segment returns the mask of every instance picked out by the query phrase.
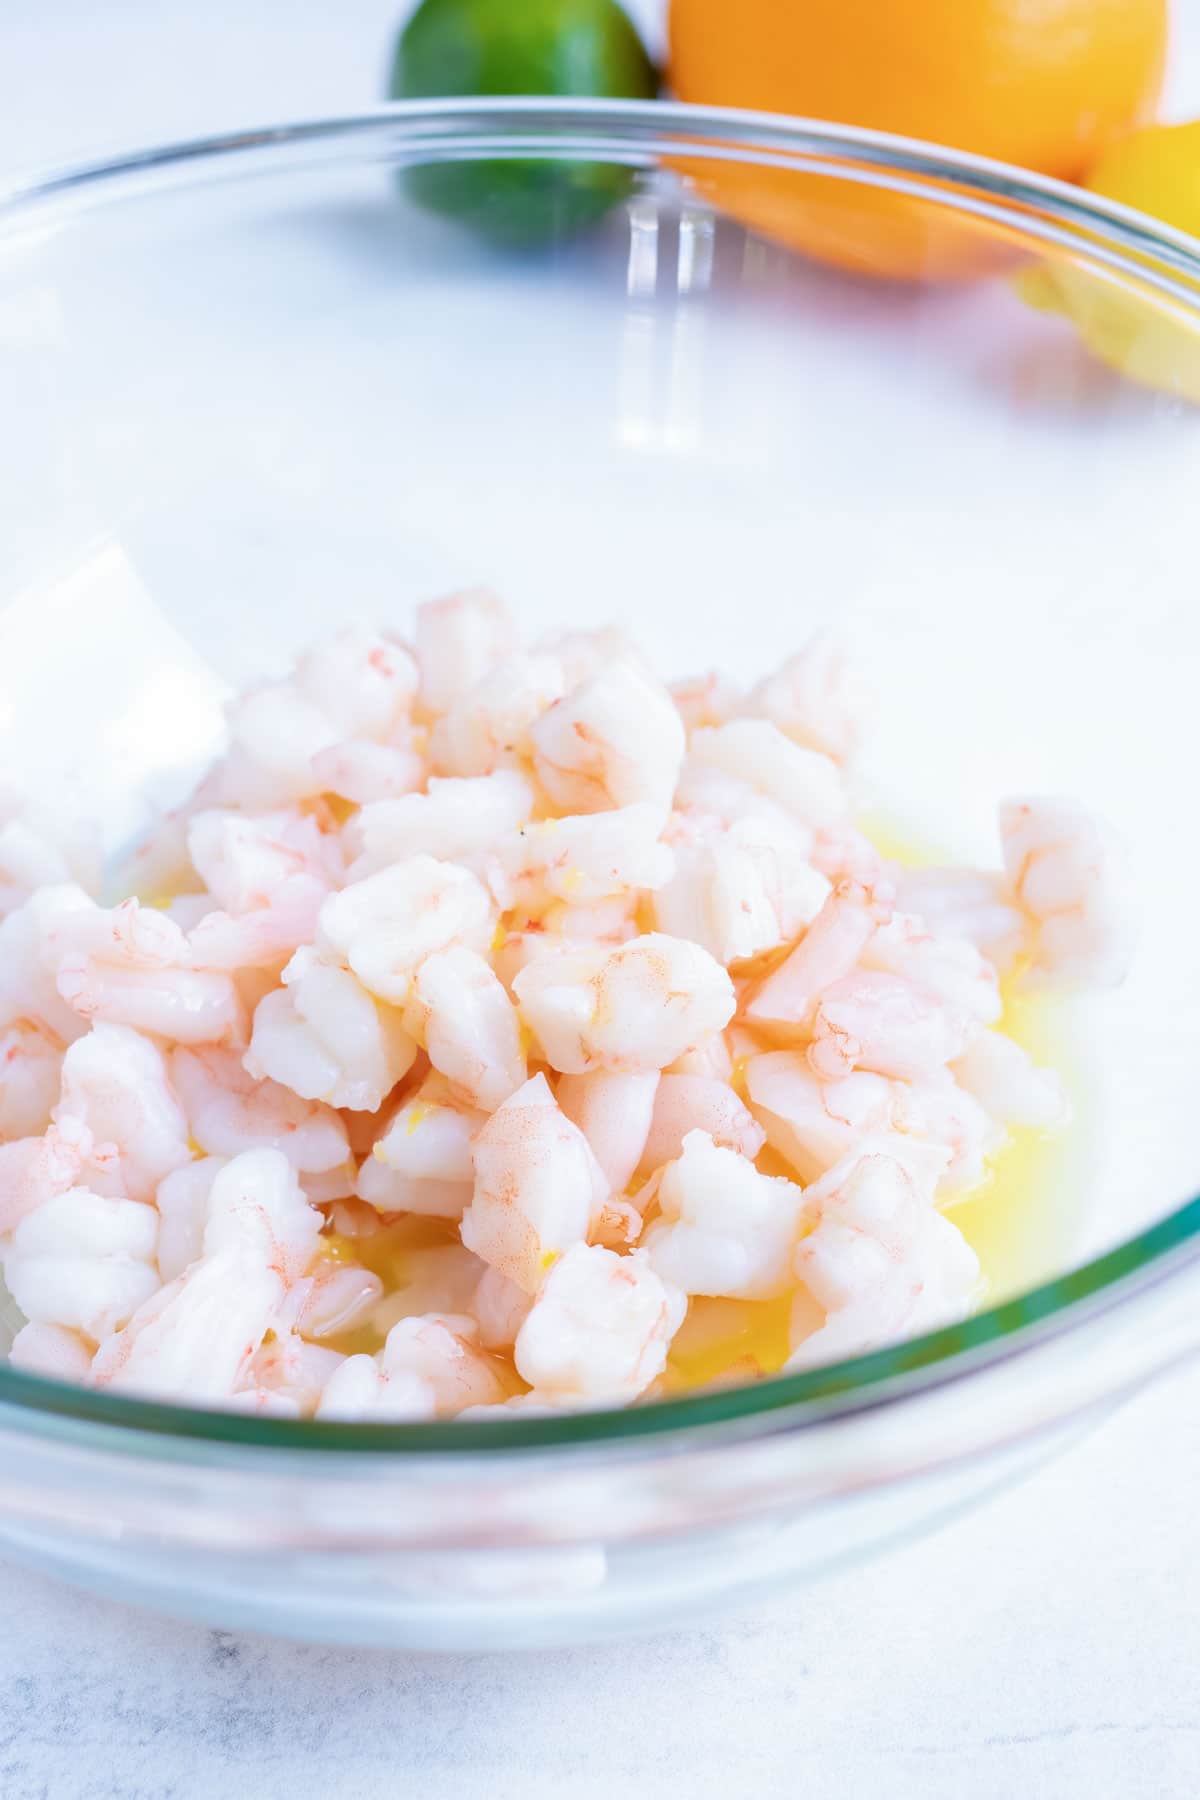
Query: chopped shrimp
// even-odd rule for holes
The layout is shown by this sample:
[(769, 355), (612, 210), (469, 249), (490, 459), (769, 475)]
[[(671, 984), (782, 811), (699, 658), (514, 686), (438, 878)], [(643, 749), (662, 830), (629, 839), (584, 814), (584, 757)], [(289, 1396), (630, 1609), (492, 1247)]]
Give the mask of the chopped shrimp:
[(407, 998), (416, 969), (427, 956), (457, 944), (486, 951), (494, 929), (492, 904), (482, 884), (465, 868), (416, 854), (331, 896), (321, 907), (317, 947), (344, 961), (367, 989), (381, 1000), (400, 1005)]
[(371, 1320), (373, 1327), (385, 1334), (400, 1319), (429, 1313), (473, 1315), (475, 1295), (487, 1266), (461, 1243), (448, 1242), (407, 1250), (403, 1257), (400, 1284), (372, 1309)]
[[(311, 1343), (295, 1333), (270, 1336), (251, 1357), (234, 1400), (241, 1401), (249, 1397), (256, 1403), (250, 1409), (284, 1416), (302, 1416), (314, 1411), (326, 1386), (346, 1360), (344, 1356), (326, 1347)], [(290, 1404), (283, 1407), (273, 1403), (281, 1400)]]
[(408, 716), (417, 691), (418, 671), (413, 656), (400, 644), (358, 625), (314, 646), (298, 661), (293, 679), (296, 689), (318, 708), (323, 717), (345, 738), (366, 739), (381, 743), (389, 741)]
[(1005, 865), (1012, 894), (1030, 922), (1030, 977), (1046, 985), (1065, 987), (1102, 987), (1120, 984), (1128, 969), (1133, 931), (1125, 851), (1108, 825), (1075, 802), (1050, 798), (1006, 801), (1000, 808), (1000, 827)]
[(474, 1175), (470, 1142), (485, 1121), (485, 1115), (457, 1105), (442, 1077), (432, 1075), (402, 1104), (360, 1168), (356, 1194), (381, 1213), (405, 1212), (459, 1220), (472, 1197)]
[(83, 1184), (96, 1171), (98, 1163), (112, 1167), (118, 1154), (114, 1145), (96, 1146), (92, 1132), (78, 1120), (65, 1117), (60, 1124), (51, 1124), (43, 1136), (29, 1136), (0, 1145), (0, 1238), (7, 1234), (48, 1199)]
[(967, 1015), (937, 1002), (899, 976), (859, 970), (824, 989), (816, 1005), (809, 1061), (820, 1078), (833, 1081), (859, 1067), (901, 1079), (919, 1080), (944, 1067), (964, 1051), (973, 1025)]
[(358, 1166), (354, 1156), (348, 1156), (343, 1163), (330, 1170), (318, 1172), (310, 1171), (298, 1171), (301, 1186), (307, 1198), (313, 1204), (322, 1207), (353, 1198), (357, 1189)]
[(752, 1162), (767, 1141), (763, 1128), (726, 1082), (701, 1075), (665, 1073), (658, 1085), (650, 1128), (643, 1145), (638, 1173), (648, 1176), (665, 1163), (674, 1161), (681, 1155), (685, 1139), (694, 1129), (706, 1133), (718, 1145), (734, 1149)]
[(657, 807), (664, 818), (671, 804), (685, 749), (684, 727), (667, 692), (630, 663), (617, 660), (601, 668), (543, 714), (532, 728), (536, 774), (557, 807), (573, 814), (602, 812), (645, 801)]
[(464, 689), (472, 688), (517, 647), (513, 622), (503, 603), (492, 591), (478, 587), (420, 605), (416, 615), (416, 655), (420, 673), (420, 701), (428, 712), (445, 713)]
[(97, 1144), (114, 1148), (102, 1186), (95, 1157), (88, 1168), (88, 1185), (138, 1201), (151, 1201), (164, 1176), (191, 1160), (187, 1120), (169, 1076), (165, 1055), (151, 1040), (121, 1025), (97, 1024), (88, 1035), (70, 1046), (63, 1060), (61, 1097), (53, 1115), (61, 1130), (69, 1119), (87, 1127)]
[(874, 889), (845, 879), (835, 886), (791, 953), (762, 983), (745, 1009), (745, 1019), (754, 1024), (806, 1027), (822, 992), (852, 972), (877, 931), (892, 918), (891, 892), (885, 885)]
[(571, 691), (615, 662), (628, 663), (646, 675), (650, 673), (634, 641), (619, 626), (611, 625), (597, 629), (560, 632), (542, 638), (535, 647), (535, 653), (552, 655), (562, 668), (566, 692)]
[(1001, 1017), (1002, 1005), (996, 968), (969, 940), (931, 935), (913, 915), (897, 914), (874, 933), (863, 952), (862, 966), (900, 976), (941, 1002), (987, 1025)]
[(162, 1283), (167, 1283), (179, 1276), (201, 1255), (212, 1183), (227, 1163), (228, 1158), (209, 1156), (196, 1159), (171, 1172), (157, 1185), (156, 1204), (160, 1222), (157, 1246), (157, 1262)]
[(36, 1019), (18, 1019), (0, 1031), (0, 1141), (22, 1138), (43, 1132), (49, 1124), (51, 1111), (59, 1093), (64, 1044), (57, 1034)]
[(667, 1072), (700, 1076), (726, 1083), (733, 1081), (735, 1060), (726, 1032), (714, 1031), (669, 1065)]
[(242, 1040), (245, 1022), (236, 985), (227, 971), (195, 969), (189, 939), (166, 914), (130, 898), (109, 911), (97, 907), (74, 914), (65, 934), (69, 948), (58, 965), (56, 980), (59, 993), (83, 1019), (168, 1037), (178, 1043), (203, 1044)]
[(35, 802), (0, 784), (0, 919), (18, 907), (35, 889), (62, 884), (76, 884), (91, 893), (98, 888), (101, 876), (101, 851), (99, 831), (93, 821), (58, 810), (44, 793)]
[(319, 1418), (417, 1419), (455, 1415), (468, 1406), (496, 1404), (505, 1398), (507, 1389), (493, 1360), (476, 1345), (477, 1329), (474, 1320), (462, 1316), (434, 1314), (403, 1319), (391, 1328), (384, 1347), (375, 1357), (357, 1356), (346, 1361), (325, 1388), (318, 1409)]
[(658, 889), (671, 877), (675, 859), (670, 849), (659, 841), (663, 815), (651, 803), (642, 801), (604, 813), (560, 817), (527, 824), (498, 842), (487, 864), (487, 878), (497, 901), (505, 910), (516, 908), (527, 914), (541, 913), (554, 899), (584, 906), (636, 892)]
[(1061, 1081), (1054, 1071), (1036, 1066), (1025, 1048), (1000, 1032), (984, 1030), (973, 1034), (963, 1054), (951, 1066), (958, 1082), (992, 1118), (1005, 1125), (1049, 1130), (1064, 1126), (1071, 1111)]
[(335, 744), (320, 751), (312, 758), (313, 771), (324, 793), (330, 793), (359, 806), (399, 798), (419, 791), (425, 784), (427, 769), (423, 756), (410, 745), (378, 744), (360, 738)]
[(657, 1274), (686, 1293), (764, 1300), (785, 1292), (790, 1284), (792, 1255), (800, 1227), (804, 1197), (799, 1186), (785, 1178), (763, 1175), (738, 1151), (715, 1144), (710, 1134), (696, 1129), (685, 1137), (680, 1158), (664, 1168), (656, 1190), (661, 1217), (648, 1227), (641, 1242)]
[(812, 864), (832, 883), (848, 880), (873, 888), (882, 884), (885, 862), (866, 835), (848, 821), (819, 828), (813, 835)]
[(612, 1193), (623, 1193), (639, 1166), (651, 1127), (660, 1078), (657, 1071), (613, 1072), (601, 1069), (584, 1074), (564, 1074), (557, 1083), (556, 1099), (563, 1112), (583, 1132), (604, 1173)]
[(459, 946), (431, 956), (419, 967), (404, 1014), (405, 1024), (425, 1049), (433, 1067), (445, 1078), (454, 1097), (480, 1112), (492, 1112), (528, 1079), (516, 1008), (490, 965), (478, 952)]
[(694, 732), (689, 745), (689, 762), (738, 780), (804, 825), (814, 828), (837, 824), (845, 815), (847, 803), (838, 768), (828, 756), (796, 744), (768, 720), (742, 718), (721, 726)]
[(722, 1029), (734, 1014), (736, 1000), (728, 974), (700, 945), (654, 932), (616, 947), (567, 948), (531, 962), (513, 982), (519, 1007), (550, 1065), (563, 1073), (580, 1074), (599, 1067), (628, 1073), (665, 1067), (713, 1031)]
[(335, 843), (320, 831), (314, 819), (294, 811), (278, 811), (257, 817), (222, 809), (207, 809), (194, 814), (188, 826), (188, 848), (191, 861), (218, 906), (236, 917), (264, 908), (288, 881), (305, 875), (327, 893), (340, 881), (344, 870)]
[(1003, 876), (994, 872), (940, 867), (911, 870), (894, 867), (889, 870), (900, 908), (919, 917), (928, 929), (940, 937), (962, 938), (977, 946), (1002, 976), (1009, 970), (1021, 950), (1025, 930), (1020, 912), (1006, 899)]
[[(798, 1369), (853, 1355), (963, 1317), (976, 1297), (979, 1273), (978, 1260), (956, 1228), (934, 1208), (911, 1172), (889, 1155), (873, 1153), (869, 1145), (855, 1151), (806, 1192), (807, 1207), (816, 1220), (815, 1228), (796, 1246), (795, 1271), (813, 1301), (826, 1312), (825, 1324), (794, 1342), (787, 1369)], [(801, 1333), (809, 1332), (810, 1309), (797, 1303), (796, 1322)]]
[(278, 1148), (299, 1172), (320, 1173), (342, 1166), (349, 1152), (345, 1126), (331, 1106), (306, 1100), (275, 1081), (251, 1077), (236, 1052), (212, 1048), (196, 1049), (178, 1048), (170, 1056), (171, 1079), (183, 1103), (192, 1137), (204, 1152), (213, 1155), (237, 1156), (240, 1152)]
[(536, 800), (532, 783), (516, 770), (499, 770), (492, 774), (467, 779), (431, 778), (427, 791), (364, 806), (356, 825), (363, 851), (349, 871), (354, 882), (416, 856), (435, 857), (446, 863), (464, 863), (483, 856), (529, 820)]
[(687, 1312), (685, 1296), (661, 1277), (643, 1252), (621, 1255), (597, 1246), (577, 1244), (568, 1249), (552, 1269), (516, 1337), (514, 1356), (517, 1370), (539, 1396), (620, 1402), (635, 1400), (662, 1372), (671, 1340)]
[(792, 1166), (803, 1181), (814, 1180), (839, 1161), (864, 1134), (874, 1135), (893, 1128), (896, 1102), (896, 1085), (879, 1074), (857, 1071), (833, 1082), (821, 1080), (811, 1068), (804, 1052), (778, 1051), (758, 1055), (747, 1060), (745, 1075), (750, 1104), (772, 1147)]
[(818, 914), (830, 890), (828, 881), (808, 862), (809, 840), (802, 830), (752, 815), (676, 849), (676, 872), (654, 899), (655, 921), (664, 932), (698, 942), (724, 965), (745, 960), (789, 942)]
[(430, 755), (437, 774), (464, 777), (489, 775), (510, 759), (527, 759), (532, 753), (530, 730), (538, 718), (567, 691), (561, 660), (549, 653), (512, 654), (489, 671), (474, 686), (459, 694), (436, 722), (430, 736)]
[(317, 1259), (309, 1273), (292, 1288), (278, 1317), (280, 1322), (305, 1337), (320, 1339), (346, 1331), (363, 1322), (377, 1305), (383, 1294), (383, 1283), (379, 1275), (360, 1266)]
[(318, 796), (322, 784), (314, 769), (314, 757), (337, 742), (340, 734), (317, 704), (288, 681), (268, 682), (237, 697), (226, 710), (231, 743), (220, 773), (219, 797), (222, 803), (260, 813)]
[(64, 885), (40, 890), (0, 922), (0, 1028), (25, 1020), (38, 1023), (67, 1043), (86, 1032), (88, 1026), (58, 992), (55, 975), (67, 948), (65, 940), (78, 916), (96, 910), (93, 900), (78, 886)]
[(306, 1099), (366, 1112), (375, 1112), (413, 1064), (418, 1050), (396, 1010), (376, 1000), (348, 970), (326, 963), (311, 949), (298, 950), (283, 973), (284, 987), (266, 995), (255, 1012), (250, 1046), (243, 1060), (247, 1072), (257, 1080), (271, 1079)]
[(608, 1184), (583, 1134), (558, 1108), (544, 1075), (539, 1074), (506, 1100), (477, 1133), (471, 1145), (476, 1178), (472, 1200), (463, 1217), (460, 1234), (465, 1245), (528, 1292), (537, 1293), (554, 1261), (573, 1243), (585, 1241), (591, 1222), (608, 1195)]
[(486, 1348), (494, 1350), (510, 1350), (534, 1301), (534, 1296), (497, 1269), (485, 1265), (476, 1285), (469, 1307), (478, 1323), (480, 1343)]
[(28, 1322), (59, 1326), (98, 1341), (123, 1325), (161, 1285), (154, 1263), (158, 1218), (153, 1206), (76, 1187), (49, 1198), (19, 1223), (4, 1254), (4, 1278), (13, 1299)]
[(669, 685), (669, 692), (689, 734), (697, 729), (725, 724), (736, 715), (743, 703), (742, 691), (727, 676), (717, 671), (711, 671), (705, 675)]
[(816, 632), (807, 645), (752, 690), (744, 707), (749, 716), (765, 718), (797, 744), (830, 757), (835, 763), (846, 764), (852, 757), (860, 737), (865, 698), (843, 644), (833, 632)]
[(249, 1365), (294, 1283), (302, 1277), (317, 1248), (322, 1216), (306, 1203), (290, 1163), (276, 1150), (251, 1150), (233, 1157), (212, 1183), (201, 1257), (181, 1276), (152, 1295), (122, 1329), (101, 1344), (91, 1371), (95, 1383), (147, 1394), (161, 1394), (192, 1403), (227, 1401), (243, 1384)]
[(85, 1384), (89, 1379), (93, 1352), (89, 1343), (81, 1334), (61, 1326), (42, 1323), (27, 1323), (16, 1333), (7, 1358), (13, 1367), (56, 1380)]

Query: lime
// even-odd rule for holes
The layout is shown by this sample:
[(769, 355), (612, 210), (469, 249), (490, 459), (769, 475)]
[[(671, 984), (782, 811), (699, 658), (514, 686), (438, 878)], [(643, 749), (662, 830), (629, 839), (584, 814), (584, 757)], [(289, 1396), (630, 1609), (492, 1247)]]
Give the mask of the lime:
[[(654, 98), (658, 87), (658, 75), (629, 17), (614, 0), (423, 0), (399, 36), (388, 91), (396, 99), (497, 95)], [(532, 245), (587, 228), (629, 192), (632, 176), (626, 169), (597, 163), (533, 159), (462, 162), (414, 168), (405, 173), (405, 186), (417, 204), (456, 219), (507, 246)]]

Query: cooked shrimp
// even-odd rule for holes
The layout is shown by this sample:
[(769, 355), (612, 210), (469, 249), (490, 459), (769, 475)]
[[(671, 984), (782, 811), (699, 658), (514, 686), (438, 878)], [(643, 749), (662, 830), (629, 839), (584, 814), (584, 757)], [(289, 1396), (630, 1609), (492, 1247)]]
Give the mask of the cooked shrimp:
[(1054, 1071), (1036, 1066), (1025, 1048), (1000, 1032), (984, 1030), (973, 1034), (963, 1054), (951, 1065), (957, 1081), (996, 1120), (1006, 1125), (1047, 1130), (1065, 1125), (1071, 1111), (1061, 1081)]
[(463, 690), (475, 686), (486, 674), (516, 649), (516, 635), (512, 620), (502, 601), (488, 589), (478, 588), (457, 593), (418, 607), (416, 617), (416, 653), (420, 674), (420, 701), (429, 713), (444, 713)]
[(478, 1322), (480, 1343), (486, 1348), (494, 1350), (510, 1350), (534, 1301), (534, 1296), (497, 1269), (485, 1265), (470, 1300), (470, 1311)]
[(688, 749), (690, 763), (715, 770), (742, 783), (776, 805), (801, 824), (813, 828), (836, 824), (844, 818), (848, 804), (837, 765), (825, 754), (798, 745), (766, 719), (737, 719), (720, 727), (694, 731)]
[(602, 947), (567, 948), (534, 960), (516, 978), (513, 984), (520, 1010), (551, 1066), (564, 1073), (579, 1074), (599, 1067), (629, 1073), (664, 1067), (731, 1019), (737, 1003), (728, 973), (700, 945), (654, 932), (609, 950)]
[(664, 932), (698, 942), (724, 965), (745, 960), (789, 942), (818, 914), (830, 891), (829, 883), (809, 862), (810, 838), (786, 819), (780, 822), (752, 815), (675, 846), (676, 871), (654, 899), (655, 921)]
[(996, 968), (969, 940), (933, 935), (913, 915), (897, 914), (873, 934), (864, 949), (861, 966), (900, 976), (935, 999), (987, 1025), (1001, 1017), (1002, 1005)]
[(245, 1151), (272, 1148), (280, 1150), (299, 1172), (321, 1173), (341, 1166), (348, 1156), (346, 1127), (335, 1111), (324, 1103), (307, 1101), (275, 1081), (252, 1078), (236, 1052), (209, 1048), (194, 1050), (180, 1047), (170, 1055), (170, 1077), (181, 1098), (193, 1139), (207, 1154), (233, 1156)]
[(503, 769), (489, 775), (465, 779), (431, 778), (426, 792), (365, 805), (356, 824), (362, 852), (349, 871), (355, 882), (415, 856), (436, 857), (447, 863), (468, 863), (481, 858), (526, 823), (532, 814), (536, 798), (532, 783), (518, 771)]
[(477, 1133), (472, 1144), (475, 1179), (474, 1194), (461, 1222), (463, 1244), (528, 1292), (537, 1292), (554, 1262), (572, 1243), (585, 1241), (592, 1219), (608, 1195), (608, 1184), (583, 1134), (558, 1108), (544, 1075), (539, 1074), (506, 1100)]
[(399, 798), (417, 792), (424, 786), (428, 772), (424, 756), (411, 744), (378, 744), (359, 738), (331, 745), (312, 757), (313, 771), (323, 793), (333, 794), (358, 806)]
[(158, 1218), (153, 1206), (76, 1187), (48, 1198), (18, 1224), (3, 1257), (5, 1283), (25, 1318), (32, 1323), (58, 1326), (97, 1341), (122, 1326), (161, 1285), (154, 1263)]
[(542, 714), (532, 729), (536, 775), (557, 807), (573, 814), (602, 812), (646, 801), (667, 815), (685, 751), (684, 727), (667, 692), (628, 661), (615, 661), (604, 666)]
[(59, 810), (44, 794), (35, 802), (0, 783), (0, 919), (18, 907), (35, 889), (62, 884), (76, 884), (92, 893), (98, 888), (101, 875), (101, 850), (99, 832), (93, 821)]
[(474, 1178), (472, 1141), (485, 1123), (485, 1115), (458, 1104), (443, 1078), (432, 1074), (399, 1108), (360, 1169), (357, 1194), (382, 1212), (404, 1211), (432, 1217), (461, 1218), (472, 1197)]
[(158, 1185), (155, 1202), (159, 1217), (157, 1261), (161, 1281), (166, 1284), (182, 1274), (201, 1255), (212, 1185), (216, 1177), (227, 1164), (228, 1158), (204, 1155), (172, 1171)]
[(13, 1367), (56, 1380), (85, 1384), (89, 1378), (93, 1353), (91, 1345), (81, 1334), (61, 1326), (42, 1323), (27, 1323), (16, 1333), (7, 1358)]
[(821, 993), (854, 970), (874, 934), (892, 918), (891, 892), (887, 885), (871, 888), (846, 879), (835, 885), (795, 948), (778, 968), (766, 977), (745, 1008), (745, 1019), (754, 1024), (807, 1027)]
[(361, 626), (354, 626), (314, 646), (299, 659), (293, 679), (296, 689), (308, 699), (343, 738), (389, 742), (408, 716), (417, 691), (419, 671), (412, 655), (402, 645)]
[(53, 1114), (61, 1130), (69, 1119), (86, 1125), (97, 1144), (114, 1147), (102, 1185), (95, 1156), (89, 1165), (87, 1182), (105, 1194), (117, 1194), (141, 1201), (152, 1201), (160, 1180), (191, 1159), (187, 1119), (168, 1074), (167, 1060), (156, 1043), (121, 1025), (97, 1024), (88, 1035), (70, 1046), (63, 1060), (61, 1096)]
[(658, 889), (671, 877), (675, 859), (670, 849), (658, 840), (664, 819), (657, 808), (644, 800), (607, 812), (562, 817), (526, 824), (497, 842), (487, 864), (487, 879), (499, 906), (532, 915), (541, 914), (555, 899), (583, 907), (637, 892)]
[(0, 1145), (0, 1238), (8, 1233), (47, 1200), (82, 1184), (116, 1165), (117, 1151), (113, 1144), (97, 1145), (89, 1128), (77, 1119), (64, 1118), (60, 1124), (52, 1124), (42, 1136), (30, 1136)]
[(816, 632), (807, 645), (752, 690), (744, 707), (749, 716), (766, 718), (790, 739), (805, 748), (820, 752), (843, 765), (851, 759), (861, 735), (866, 700), (845, 647), (833, 632)]
[(973, 1024), (967, 1015), (937, 1001), (898, 976), (860, 970), (826, 987), (817, 1002), (808, 1061), (821, 1079), (836, 1080), (857, 1067), (901, 1079), (918, 1080), (935, 1073), (964, 1052)]
[(640, 1164), (655, 1111), (655, 1098), (660, 1079), (657, 1070), (622, 1073), (600, 1069), (584, 1074), (563, 1074), (556, 1087), (556, 1099), (564, 1114), (583, 1132), (614, 1194), (623, 1193)]
[(64, 1044), (57, 1034), (36, 1019), (17, 1019), (6, 1028), (0, 1028), (0, 1142), (41, 1134), (49, 1124), (51, 1111), (59, 1093)]
[(233, 1398), (236, 1402), (252, 1402), (249, 1409), (283, 1416), (304, 1416), (314, 1411), (325, 1388), (346, 1360), (344, 1356), (326, 1347), (308, 1342), (293, 1331), (280, 1335), (272, 1335), (250, 1358), (240, 1385)]
[(417, 972), (403, 1018), (408, 1029), (426, 1051), (433, 1066), (446, 1080), (454, 1097), (480, 1112), (492, 1112), (528, 1079), (516, 1008), (490, 965), (478, 952), (459, 946), (428, 957)]
[(718, 1145), (733, 1149), (752, 1162), (764, 1145), (766, 1133), (727, 1082), (706, 1076), (681, 1073), (665, 1073), (658, 1084), (650, 1128), (643, 1144), (638, 1173), (647, 1176), (667, 1162), (674, 1162), (681, 1154), (687, 1134), (696, 1130), (706, 1133)]
[(803, 1181), (814, 1180), (843, 1158), (861, 1137), (891, 1131), (895, 1122), (897, 1085), (880, 1075), (859, 1070), (833, 1082), (821, 1080), (812, 1069), (804, 1052), (778, 1051), (753, 1056), (746, 1062), (745, 1077), (750, 1104), (772, 1147), (792, 1166)]
[(284, 987), (268, 994), (256, 1008), (250, 1045), (243, 1060), (246, 1071), (257, 1080), (271, 1079), (306, 1099), (366, 1112), (376, 1111), (413, 1064), (418, 1051), (397, 1010), (376, 1000), (349, 970), (326, 963), (312, 949), (301, 949), (293, 956), (283, 974)]
[(56, 983), (61, 997), (85, 1020), (156, 1034), (186, 1045), (244, 1041), (245, 1018), (236, 986), (229, 972), (195, 968), (189, 939), (167, 914), (129, 899), (109, 911), (99, 908), (74, 915), (68, 935), (69, 948), (57, 966)]
[(87, 1024), (59, 994), (55, 977), (60, 963), (67, 950), (66, 937), (79, 914), (95, 911), (95, 902), (78, 886), (64, 885), (40, 890), (0, 922), (0, 1029), (25, 1020), (40, 1025), (66, 1043), (86, 1032)]
[(488, 775), (510, 761), (526, 760), (532, 755), (531, 728), (539, 717), (566, 692), (563, 664), (554, 654), (536, 653), (509, 655), (453, 701), (430, 733), (429, 751), (436, 774), (463, 777)]
[(888, 870), (900, 909), (918, 916), (935, 935), (970, 941), (984, 954), (1001, 975), (1006, 974), (1020, 952), (1025, 933), (1021, 914), (1006, 897), (1004, 879), (998, 872), (942, 867), (909, 870), (894, 866)]
[(493, 907), (484, 886), (465, 868), (416, 854), (331, 896), (321, 908), (317, 948), (346, 963), (366, 988), (380, 1000), (399, 1005), (407, 998), (415, 971), (426, 957), (455, 945), (486, 951), (494, 929)]
[(739, 1152), (716, 1144), (708, 1133), (696, 1129), (685, 1136), (680, 1157), (663, 1169), (656, 1192), (661, 1216), (647, 1228), (641, 1243), (651, 1264), (663, 1279), (687, 1293), (764, 1300), (785, 1292), (790, 1284), (792, 1255), (800, 1227), (804, 1197), (799, 1186), (785, 1178), (763, 1175)]
[(658, 1274), (642, 1251), (620, 1256), (607, 1249), (580, 1243), (570, 1247), (554, 1266), (517, 1334), (514, 1355), (517, 1371), (538, 1395), (560, 1400), (628, 1402), (643, 1392), (664, 1369), (669, 1345), (686, 1312), (686, 1297)]
[(339, 741), (340, 733), (317, 704), (287, 680), (265, 683), (237, 697), (227, 708), (230, 745), (220, 770), (219, 799), (225, 806), (242, 807), (251, 812), (264, 812), (318, 796), (322, 785), (314, 769), (314, 757)]
[(353, 1418), (366, 1417), (399, 1419), (453, 1416), (469, 1406), (496, 1404), (505, 1398), (507, 1389), (493, 1360), (476, 1346), (477, 1328), (473, 1320), (460, 1315), (430, 1315), (402, 1319), (390, 1330), (383, 1350), (374, 1357), (352, 1357), (325, 1387), (317, 1412), (320, 1418)]
[[(856, 1150), (807, 1191), (806, 1203), (817, 1224), (795, 1249), (795, 1271), (811, 1299), (826, 1312), (825, 1324), (796, 1342), (786, 1367), (791, 1371), (862, 1352), (964, 1316), (974, 1300), (979, 1276), (978, 1260), (956, 1228), (931, 1206), (929, 1195), (900, 1162), (867, 1146)], [(798, 1330), (809, 1332), (810, 1309), (796, 1304)]]
[(702, 676), (670, 684), (669, 692), (689, 734), (696, 729), (723, 725), (736, 715), (743, 703), (743, 693), (728, 676), (714, 670)]
[(283, 810), (255, 817), (231, 810), (210, 808), (196, 813), (187, 826), (189, 858), (218, 906), (236, 917), (266, 907), (285, 883), (304, 875), (328, 893), (345, 873), (336, 843), (320, 831), (314, 819), (295, 810)]
[(1127, 972), (1134, 932), (1125, 851), (1108, 825), (1073, 801), (1049, 798), (1006, 801), (1000, 808), (1000, 827), (1005, 865), (1013, 896), (1028, 918), (1031, 936), (1029, 976), (1043, 984), (1064, 987), (1101, 987), (1119, 984)]

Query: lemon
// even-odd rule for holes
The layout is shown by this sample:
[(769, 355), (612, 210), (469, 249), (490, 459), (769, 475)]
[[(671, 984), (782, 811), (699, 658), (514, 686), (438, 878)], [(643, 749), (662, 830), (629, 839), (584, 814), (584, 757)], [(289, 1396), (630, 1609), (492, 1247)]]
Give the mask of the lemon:
[[(1018, 278), (1017, 287), (1029, 304), (1070, 318), (1089, 350), (1109, 367), (1145, 386), (1200, 404), (1200, 324), (1187, 323), (1166, 298), (1154, 296), (1153, 290), (1111, 282), (1066, 261), (1040, 265)], [(1200, 239), (1200, 121), (1174, 126), (1150, 126), (1130, 133), (1113, 144), (1092, 170), (1085, 184), (1090, 191), (1134, 208)]]
[[(654, 98), (659, 76), (630, 20), (615, 0), (423, 0), (398, 38), (389, 86), (392, 99), (501, 95)], [(404, 183), (417, 204), (458, 220), (504, 245), (530, 245), (580, 231), (597, 220), (629, 191), (632, 177), (625, 169), (595, 162), (536, 160), (463, 161), (407, 170)]]

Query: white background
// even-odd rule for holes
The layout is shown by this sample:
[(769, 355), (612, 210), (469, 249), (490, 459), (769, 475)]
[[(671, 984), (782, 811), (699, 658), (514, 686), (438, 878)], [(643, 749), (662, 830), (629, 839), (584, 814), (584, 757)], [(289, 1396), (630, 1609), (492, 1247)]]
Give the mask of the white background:
[[(0, 1788), (4, 1800), (186, 1800), (215, 1795), (269, 1800), (578, 1796), (819, 1796), (821, 1800), (1044, 1796), (1180, 1797), (1200, 1791), (1200, 1562), (1193, 1547), (1200, 1481), (1200, 1376), (1189, 1372), (1140, 1397), (1074, 1453), (1020, 1490), (888, 1559), (702, 1631), (599, 1651), (447, 1659), (301, 1648), (174, 1625), (83, 1597), (0, 1563)], [(354, 107), (376, 99), (401, 0), (5, 0), (0, 17), (0, 175), (122, 144)], [(1200, 111), (1200, 4), (1182, 0), (1170, 94), (1171, 112)], [(633, 10), (653, 29), (658, 7), (645, 0)]]

